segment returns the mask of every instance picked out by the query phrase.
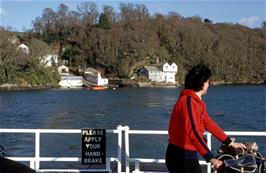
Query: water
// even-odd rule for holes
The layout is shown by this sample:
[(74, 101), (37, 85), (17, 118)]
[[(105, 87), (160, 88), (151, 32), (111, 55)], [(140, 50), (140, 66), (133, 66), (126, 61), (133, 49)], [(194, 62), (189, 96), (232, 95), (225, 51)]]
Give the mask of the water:
[[(120, 88), (116, 90), (95, 91), (81, 90), (61, 90), (57, 89), (53, 90), (23, 91), (0, 91), (0, 128), (22, 128), (69, 129), (96, 128), (114, 129), (119, 125), (127, 125), (132, 129), (155, 130), (167, 130), (170, 115), (180, 91), (178, 88)], [(226, 131), (266, 131), (266, 86), (221, 86), (219, 87), (210, 87), (208, 93), (204, 98), (209, 113), (216, 122)], [(69, 156), (73, 157), (80, 156), (80, 136), (76, 134), (71, 135), (41, 135), (41, 156)], [(167, 143), (167, 136), (130, 135), (130, 153), (132, 157), (164, 158), (164, 154)], [(8, 147), (8, 156), (34, 156), (34, 148), (30, 146), (34, 145), (34, 135), (0, 134), (0, 144)], [(116, 151), (115, 147), (117, 138), (113, 135), (107, 135), (107, 156), (114, 156)], [(252, 138), (237, 137), (237, 141), (257, 141), (263, 154), (266, 154), (265, 138), (252, 137)], [(218, 147), (218, 142), (214, 140), (214, 147)]]

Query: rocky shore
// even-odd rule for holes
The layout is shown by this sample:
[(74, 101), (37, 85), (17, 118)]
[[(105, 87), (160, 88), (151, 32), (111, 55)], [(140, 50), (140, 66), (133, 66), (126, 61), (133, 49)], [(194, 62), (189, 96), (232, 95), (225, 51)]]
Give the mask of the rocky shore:
[(25, 85), (27, 86), (23, 85), (23, 86), (15, 84), (6, 83), (1, 85), (0, 86), (0, 91), (13, 90), (39, 90), (44, 89), (59, 88), (59, 86), (49, 85)]

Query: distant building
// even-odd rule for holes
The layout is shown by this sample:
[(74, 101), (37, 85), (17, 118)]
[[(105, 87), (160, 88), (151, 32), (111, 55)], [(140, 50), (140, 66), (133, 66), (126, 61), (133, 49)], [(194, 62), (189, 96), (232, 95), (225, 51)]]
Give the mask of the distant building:
[(41, 64), (44, 64), (44, 66), (49, 67), (50, 67), (54, 64), (58, 64), (58, 55), (54, 54), (48, 54), (45, 56), (41, 57)]
[(93, 68), (87, 68), (84, 73), (84, 75), (86, 80), (95, 84), (99, 86), (103, 86), (108, 85), (108, 80), (107, 78), (103, 78), (101, 77), (101, 73), (97, 70)]
[(58, 72), (61, 76), (64, 75), (69, 75), (69, 68), (67, 66), (63, 65), (62, 65), (58, 67)]
[[(40, 63), (44, 65), (46, 67), (50, 67), (54, 64), (58, 64), (58, 55), (54, 54), (55, 53), (52, 53), (48, 54), (44, 56), (39, 58), (40, 59)], [(28, 55), (30, 52), (28, 46), (27, 46), (24, 44), (20, 44), (17, 48), (17, 50), (21, 50)], [(10, 41), (16, 42), (15, 37)]]
[(20, 44), (17, 48), (18, 51), (19, 49), (23, 51), (24, 53), (29, 54), (29, 50), (28, 46), (27, 46), (24, 44)]
[(60, 86), (64, 88), (71, 88), (82, 87), (83, 85), (83, 77), (81, 76), (68, 75), (64, 75), (62, 76), (61, 77), (61, 81), (60, 79), (59, 86)]
[(139, 68), (138, 75), (139, 76), (144, 76), (148, 78), (149, 80), (157, 82), (164, 82), (164, 75), (163, 71), (162, 71), (156, 66), (146, 66), (142, 67), (140, 70)]
[(163, 71), (165, 79), (165, 82), (168, 83), (173, 83), (177, 82), (175, 80), (175, 76), (177, 72), (178, 68), (177, 70), (177, 65), (174, 63), (173, 63), (170, 65), (167, 63), (166, 62), (163, 66)]
[(144, 66), (140, 69), (138, 71), (138, 76), (145, 76), (150, 80), (156, 82), (162, 82), (171, 83), (175, 83), (175, 76), (177, 72), (177, 65), (174, 63), (173, 62), (170, 66), (168, 63), (163, 63), (165, 64), (157, 64), (149, 66)]
[(60, 74), (61, 78), (61, 80), (59, 82), (59, 86), (65, 88), (71, 88), (82, 87), (83, 85), (83, 77), (81, 76), (77, 76), (69, 74), (69, 68), (67, 66), (63, 65), (62, 65), (58, 67), (58, 73)]

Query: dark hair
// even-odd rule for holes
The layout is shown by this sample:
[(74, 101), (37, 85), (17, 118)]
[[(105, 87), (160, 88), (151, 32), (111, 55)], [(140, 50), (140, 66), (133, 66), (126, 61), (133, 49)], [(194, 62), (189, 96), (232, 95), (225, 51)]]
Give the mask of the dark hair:
[(204, 82), (205, 82), (210, 78), (212, 74), (210, 69), (206, 66), (201, 64), (200, 65), (196, 65), (191, 68), (185, 78), (185, 88), (187, 89), (191, 89), (197, 92), (198, 91), (202, 90)]

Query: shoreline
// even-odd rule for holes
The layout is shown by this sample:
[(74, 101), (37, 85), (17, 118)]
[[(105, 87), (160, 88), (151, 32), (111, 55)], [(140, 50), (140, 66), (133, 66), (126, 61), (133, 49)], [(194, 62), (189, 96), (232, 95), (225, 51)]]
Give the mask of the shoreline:
[(0, 91), (15, 91), (30, 90), (39, 90), (52, 89), (56, 89), (60, 87), (58, 86), (49, 85), (43, 86), (30, 86), (32, 85), (26, 86), (21, 86), (13, 84), (3, 84), (1, 85), (0, 86)]
[[(180, 87), (184, 84), (178, 84), (180, 83), (174, 84), (165, 83), (145, 82), (140, 82), (133, 80), (125, 79), (127, 80), (122, 79), (124, 80), (110, 80), (110, 86), (125, 87), (131, 87), (150, 88), (175, 88)], [(55, 89), (61, 89), (60, 86), (49, 85), (41, 86), (42, 85), (34, 86), (30, 86), (32, 85), (26, 86), (21, 86), (14, 84), (4, 84), (0, 85), (0, 91), (12, 91), (31, 90), (36, 90)], [(251, 82), (239, 83), (227, 82), (223, 82), (217, 81), (219, 82), (212, 82), (212, 85), (210, 86), (240, 86), (249, 85), (247, 86), (256, 85), (266, 85), (266, 82)], [(80, 87), (81, 90), (84, 87)]]

